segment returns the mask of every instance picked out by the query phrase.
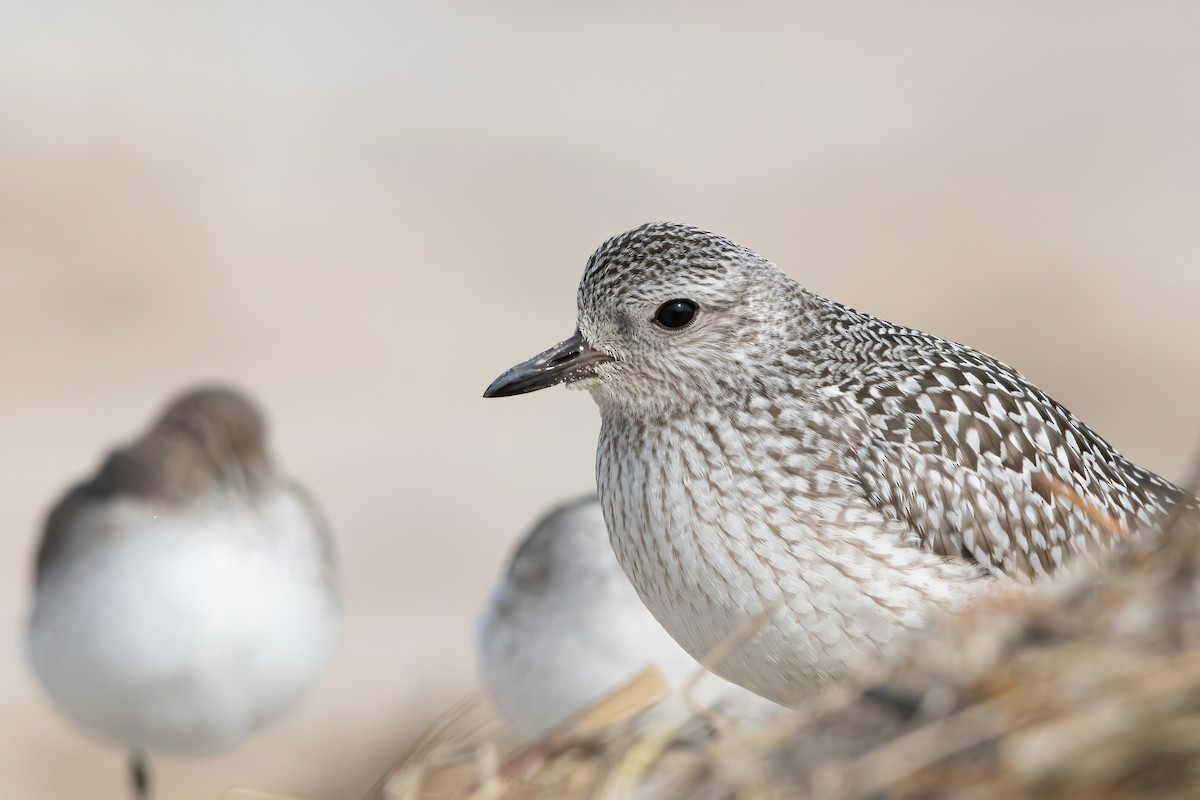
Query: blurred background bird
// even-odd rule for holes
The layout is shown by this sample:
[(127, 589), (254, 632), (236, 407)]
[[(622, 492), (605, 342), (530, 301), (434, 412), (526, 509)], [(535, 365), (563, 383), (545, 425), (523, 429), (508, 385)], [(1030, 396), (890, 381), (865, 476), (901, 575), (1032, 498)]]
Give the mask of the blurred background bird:
[(35, 674), (56, 705), (84, 730), (126, 750), (131, 757), (131, 777), (137, 798), (149, 797), (148, 756), (201, 756), (225, 752), (293, 705), (324, 672), (340, 635), (341, 611), (333, 553), (326, 524), (309, 493), (279, 470), (268, 451), (264, 420), (247, 397), (228, 388), (201, 388), (178, 397), (144, 435), (110, 453), (94, 476), (72, 488), (50, 512), (37, 555), (34, 600), (27, 631), (28, 654)]

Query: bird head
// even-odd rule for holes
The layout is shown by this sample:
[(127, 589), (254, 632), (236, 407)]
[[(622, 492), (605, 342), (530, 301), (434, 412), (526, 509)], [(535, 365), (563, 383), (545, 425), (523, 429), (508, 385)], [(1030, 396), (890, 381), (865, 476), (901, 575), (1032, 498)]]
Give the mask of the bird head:
[(651, 223), (611, 238), (599, 247), (588, 261), (577, 293), (578, 325), (573, 336), (505, 372), (488, 387), (484, 397), (500, 397), (530, 392), (562, 383), (590, 391), (602, 409), (634, 416), (651, 416), (745, 394), (758, 388), (761, 364), (777, 361), (785, 342), (776, 318), (787, 316), (785, 299), (798, 288), (773, 264), (752, 251), (709, 231), (674, 223)]

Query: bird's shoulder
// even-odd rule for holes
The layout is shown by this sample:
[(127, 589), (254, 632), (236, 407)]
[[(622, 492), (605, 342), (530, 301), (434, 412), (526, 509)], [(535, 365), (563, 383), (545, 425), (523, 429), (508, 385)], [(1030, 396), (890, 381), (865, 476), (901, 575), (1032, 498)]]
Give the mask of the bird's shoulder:
[(846, 326), (842, 350), (858, 360), (857, 368), (844, 374), (836, 388), (861, 421), (862, 440), (854, 446), (847, 462), (868, 503), (909, 526), (916, 544), (941, 554), (971, 559), (993, 574), (1027, 577), (1053, 572), (1074, 554), (1110, 547), (1114, 537), (1100, 517), (1132, 532), (1155, 526), (1177, 505), (1195, 503), (1184, 490), (1133, 464), (1065, 407), (1001, 361), (969, 347), (859, 314), (855, 324)]
[(35, 559), (35, 579), (39, 585), (53, 566), (69, 548), (79, 529), (78, 520), (84, 512), (98, 500), (91, 481), (76, 484), (50, 509), (44, 524)]
[[(141, 509), (150, 514), (170, 513), (213, 494), (213, 486), (221, 485), (212, 463), (201, 451), (175, 436), (148, 436), (110, 451), (93, 474), (72, 486), (52, 507), (45, 518), (35, 560), (37, 580), (75, 545), (91, 537), (105, 535), (123, 527), (117, 508)], [(304, 486), (285, 480), (283, 486), (309, 520), (320, 541), (320, 547), (332, 556), (326, 522)]]
[(130, 446), (115, 448), (108, 453), (97, 470), (89, 477), (76, 483), (52, 506), (45, 519), (35, 561), (36, 576), (39, 581), (70, 547), (73, 541), (87, 532), (82, 522), (90, 512), (122, 497), (135, 498), (154, 494), (166, 481), (164, 460), (152, 443), (141, 441)]

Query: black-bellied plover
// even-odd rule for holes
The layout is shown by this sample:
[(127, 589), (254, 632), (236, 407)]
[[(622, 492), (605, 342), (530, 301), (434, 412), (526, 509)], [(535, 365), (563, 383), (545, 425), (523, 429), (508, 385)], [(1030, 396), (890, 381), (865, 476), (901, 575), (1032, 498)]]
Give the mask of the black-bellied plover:
[(279, 472), (268, 453), (262, 417), (246, 398), (230, 389), (208, 388), (189, 392), (172, 403), (149, 431), (126, 447), (112, 451), (94, 476), (72, 488), (50, 513), (37, 556), (35, 598), (26, 638), (35, 675), (61, 710), (85, 730), (129, 751), (136, 795), (149, 796), (145, 758), (151, 755), (206, 755), (225, 751), (293, 704), (325, 670), (339, 637), (341, 613), (334, 561), (326, 525), (308, 492)]
[[(577, 711), (619, 687), (645, 667), (654, 666), (677, 694), (669, 702), (685, 702), (681, 693), (703, 668), (666, 633), (646, 608), (616, 561), (597, 497), (591, 496), (558, 506), (543, 517), (523, 539), (479, 619), (476, 637), (481, 680), (495, 706), (517, 732), (531, 739), (539, 737)], [(714, 675), (705, 675), (690, 689), (691, 699), (737, 720), (764, 720), (780, 707)]]
[(872, 317), (810, 293), (765, 258), (717, 234), (678, 224), (655, 222), (604, 242), (588, 261), (578, 292), (578, 329), (574, 336), (499, 376), (484, 396), (507, 396), (567, 382), (591, 391), (603, 420), (597, 454), (597, 485), (617, 557), (649, 609), (688, 653), (701, 658), (744, 625), (746, 618), (774, 610), (769, 623), (718, 667), (718, 673), (780, 703), (792, 702), (826, 682), (846, 678), (859, 660), (886, 652), (903, 632), (922, 626), (932, 611), (960, 608), (975, 592), (997, 580), (1027, 582), (1053, 573), (1075, 556), (1091, 556), (1112, 546), (1115, 537), (1101, 515), (1130, 530), (1154, 529), (1176, 504), (1195, 505), (1193, 496), (1125, 459), (1072, 413), (1006, 365), (968, 347)]

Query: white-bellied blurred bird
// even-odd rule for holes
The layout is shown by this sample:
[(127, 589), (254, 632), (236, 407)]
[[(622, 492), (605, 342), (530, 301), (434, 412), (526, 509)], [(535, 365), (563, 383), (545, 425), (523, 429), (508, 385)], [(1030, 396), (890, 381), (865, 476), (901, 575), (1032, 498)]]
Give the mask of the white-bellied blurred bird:
[(701, 657), (762, 613), (771, 621), (716, 668), (720, 675), (785, 704), (854, 674), (858, 664), (891, 652), (898, 639), (939, 611), (957, 609), (997, 582), (1024, 584), (1113, 547), (1115, 525), (1137, 535), (1160, 528), (1177, 507), (1196, 508), (1196, 497), (1126, 459), (1072, 413), (1007, 365), (968, 347), (870, 316), (810, 293), (760, 255), (717, 234), (676, 223), (652, 223), (613, 237), (592, 254), (578, 288), (578, 328), (574, 336), (502, 374), (484, 393), (489, 397), (513, 395), (567, 382), (590, 391), (602, 414), (596, 466), (599, 495), (618, 559), (654, 616), (689, 653)]
[(34, 673), (57, 706), (84, 730), (129, 752), (136, 796), (150, 796), (146, 760), (151, 755), (202, 756), (226, 751), (294, 704), (324, 672), (340, 635), (341, 611), (334, 559), (327, 527), (308, 491), (280, 472), (269, 454), (263, 419), (248, 398), (227, 388), (202, 388), (179, 396), (144, 435), (110, 453), (94, 476), (72, 488), (49, 513), (37, 555), (34, 603), (27, 630), (27, 649)]
[[(481, 682), (499, 711), (515, 731), (530, 739), (537, 738), (581, 708), (616, 689), (648, 665), (658, 669), (671, 689), (680, 690), (704, 668), (675, 642), (649, 612), (616, 561), (597, 497), (593, 495), (557, 506), (542, 518), (522, 540), (478, 621), (476, 638)], [(706, 675), (694, 685), (693, 699), (727, 715), (748, 719), (765, 718), (780, 707), (714, 675)]]

